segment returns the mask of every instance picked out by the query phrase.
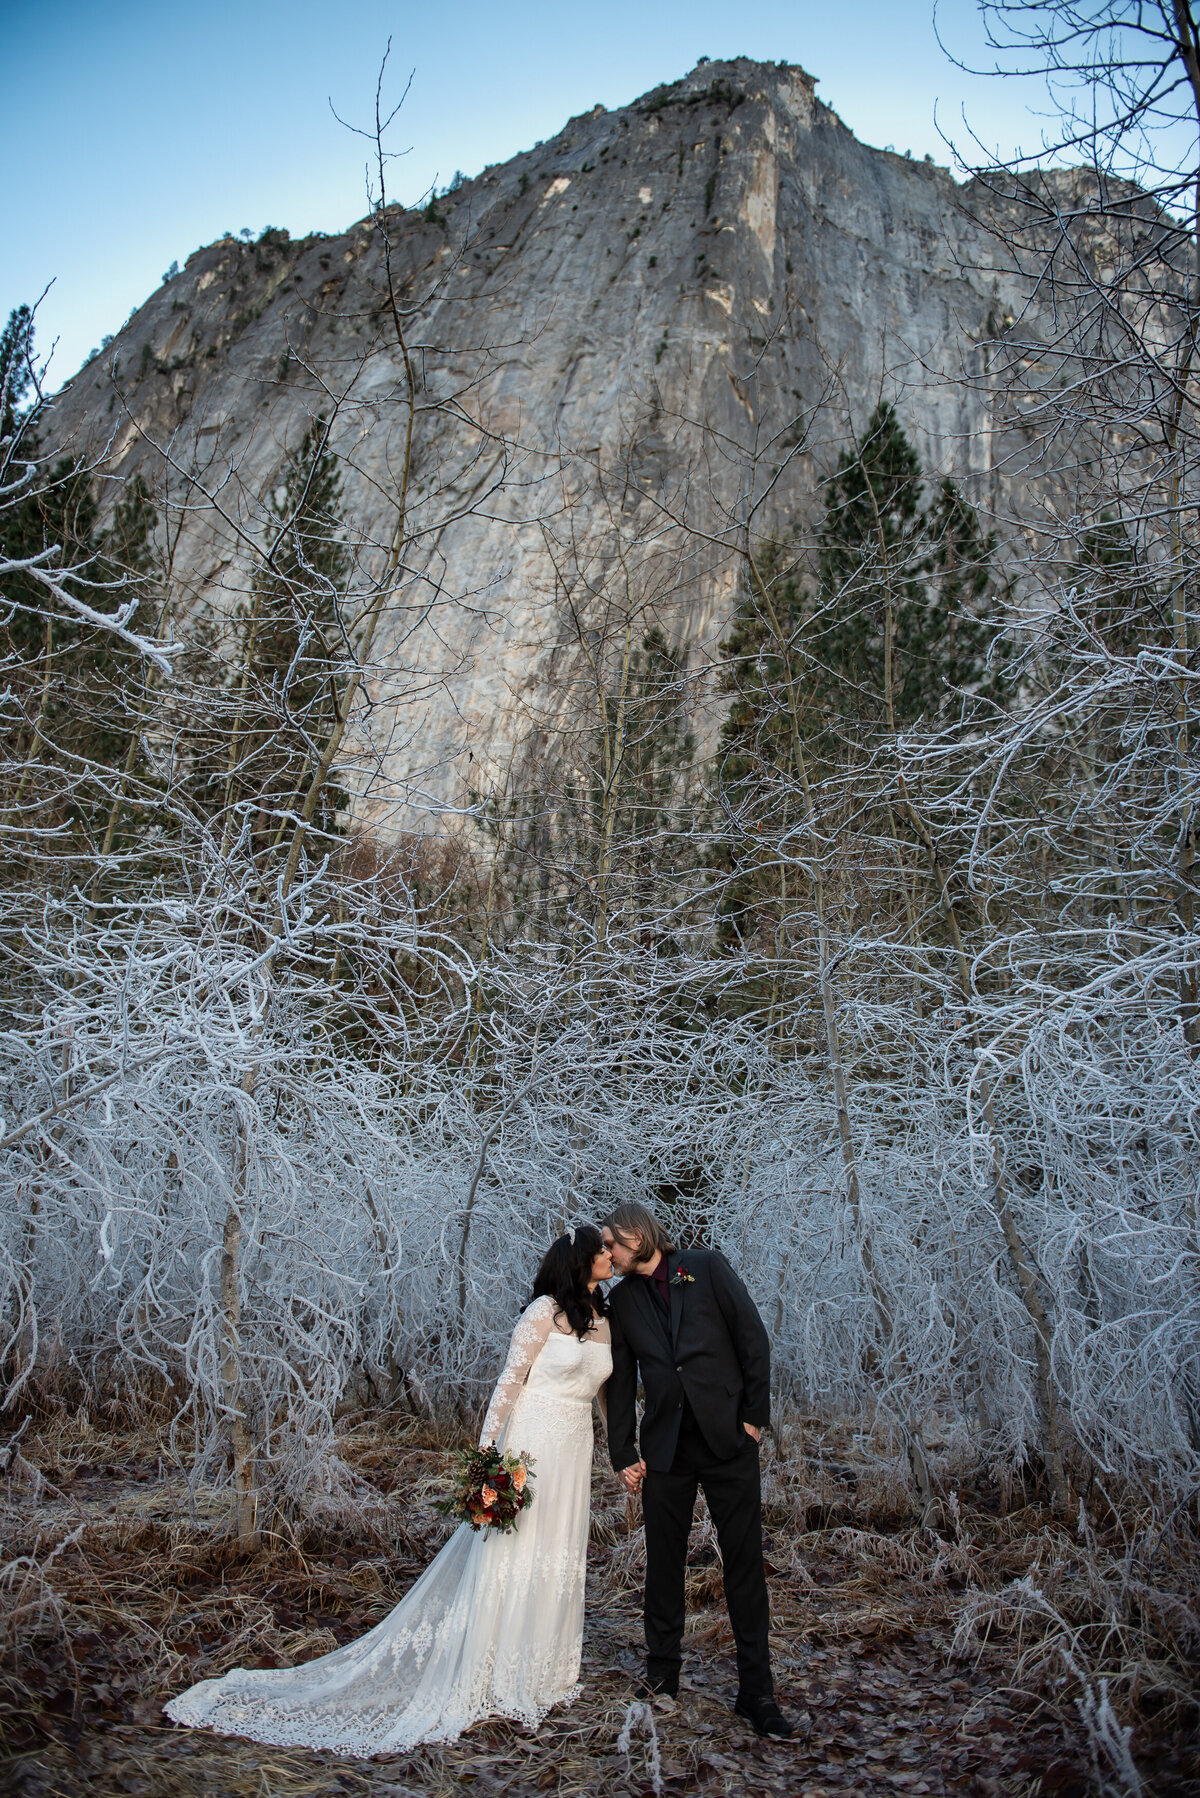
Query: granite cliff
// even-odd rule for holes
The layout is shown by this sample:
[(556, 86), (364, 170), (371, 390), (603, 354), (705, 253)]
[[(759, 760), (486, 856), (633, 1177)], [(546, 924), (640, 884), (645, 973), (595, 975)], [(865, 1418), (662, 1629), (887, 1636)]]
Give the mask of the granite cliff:
[[(882, 394), (892, 398), (927, 468), (954, 472), (986, 507), (1003, 505), (980, 346), (1020, 298), (975, 203), (943, 168), (864, 146), (816, 95), (800, 67), (739, 61), (708, 64), (622, 108), (573, 118), (555, 138), (458, 186), (420, 211), (388, 210), (393, 266), (429, 406), (419, 445), (419, 495), (432, 511), (408, 558), (413, 580), (438, 602), (419, 639), (399, 630), (396, 651), (430, 677), (393, 771), (443, 762), (436, 790), (455, 791), (445, 758), (469, 746), (476, 785), (505, 763), (554, 686), (561, 648), (553, 602), (569, 559), (638, 521), (644, 536), (662, 500), (706, 530), (735, 513), (756, 448), (783, 471), (763, 516), (801, 515), (837, 445)], [(338, 236), (219, 241), (196, 252), (58, 396), (53, 429), (57, 443), (107, 455), (105, 479), (144, 478), (187, 503), (190, 475), (222, 489), (225, 520), (209, 506), (181, 515), (173, 572), (190, 605), (228, 608), (244, 585), (245, 551), (229, 521), (255, 532), (254, 508), (316, 412), (339, 408), (335, 440), (345, 460), (347, 511), (362, 542), (386, 539), (398, 448), (400, 360), (385, 331), (383, 249), (370, 217)], [(735, 577), (728, 556), (694, 543), (652, 603), (701, 660), (719, 637)], [(786, 432), (804, 414), (811, 431), (800, 453)]]

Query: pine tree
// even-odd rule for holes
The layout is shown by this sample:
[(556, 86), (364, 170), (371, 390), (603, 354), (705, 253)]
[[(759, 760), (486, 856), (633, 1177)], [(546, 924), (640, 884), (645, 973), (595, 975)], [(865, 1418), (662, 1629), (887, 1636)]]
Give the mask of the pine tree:
[(921, 477), (920, 465), (890, 406), (880, 405), (871, 416), (860, 448), (843, 454), (827, 490), (825, 515), (819, 533), (818, 597), (809, 629), (810, 649), (837, 689), (838, 711), (853, 717), (879, 715), (888, 680), (895, 677), (890, 658), (898, 647), (900, 617), (920, 610), (920, 579), (924, 550), (920, 505)]
[[(640, 648), (633, 653), (624, 710), (620, 759), (611, 796), (623, 883), (626, 889), (630, 923), (647, 919), (663, 911), (661, 886), (690, 855), (681, 815), (695, 752), (695, 739), (685, 716), (686, 652), (669, 642), (661, 628), (654, 626), (644, 636)], [(618, 702), (614, 695), (607, 695), (605, 728), (610, 742), (616, 741)], [(592, 792), (595, 827), (603, 827), (604, 797), (597, 784)]]
[(1111, 653), (1118, 655), (1135, 655), (1143, 648), (1166, 648), (1174, 641), (1169, 582), (1163, 581), (1161, 569), (1146, 566), (1139, 553), (1137, 541), (1121, 520), (1105, 510), (1097, 523), (1083, 533), (1079, 548), (1077, 586), (1083, 598), (1087, 620)]
[(843, 454), (829, 483), (811, 560), (789, 541), (763, 545), (754, 553), (759, 580), (746, 582), (724, 645), (723, 689), (731, 697), (718, 748), (716, 776), (724, 810), (741, 815), (744, 827), (735, 851), (726, 842), (713, 861), (725, 881), (718, 915), (718, 940), (730, 949), (773, 930), (789, 904), (772, 844), (793, 828), (799, 815), (797, 737), (801, 741), (807, 776), (816, 784), (837, 774), (889, 732), (919, 723), (936, 728), (961, 701), (960, 694), (1002, 704), (1004, 651), (994, 571), (995, 538), (981, 529), (976, 513), (953, 482), (942, 479), (929, 496), (919, 460), (890, 405), (874, 410), (859, 446)]
[(23, 406), (33, 379), (34, 313), (28, 305), (20, 305), (12, 311), (0, 336), (0, 440), (8, 440), (16, 448), (20, 426), (28, 421), (28, 415)]
[[(275, 534), (272, 547), (255, 573), (250, 600), (237, 624), (244, 689), (239, 703), (227, 797), (254, 805), (254, 844), (261, 849), (279, 838), (339, 715), (348, 655), (344, 632), (344, 588), (352, 560), (342, 533), (342, 482), (337, 458), (328, 446), (324, 418), (313, 420), (268, 501)], [(349, 797), (330, 784), (313, 828), (333, 832)]]
[[(783, 901), (780, 877), (768, 847), (796, 819), (795, 723), (810, 746), (826, 745), (828, 720), (805, 640), (809, 607), (796, 552), (787, 542), (762, 545), (754, 557), (762, 589), (749, 583), (740, 600), (723, 651), (722, 688), (731, 698), (718, 745), (716, 779), (722, 813), (739, 815), (755, 835), (742, 834), (736, 850), (720, 828), (710, 864), (723, 882), (716, 920), (717, 944), (725, 951), (735, 951), (778, 923)], [(752, 1004), (759, 995), (753, 981), (743, 1001)]]
[[(798, 683), (807, 703), (811, 683), (805, 683), (806, 652), (803, 640), (808, 607), (795, 558), (784, 545), (766, 545), (757, 556), (759, 570), (771, 601), (769, 612), (760, 595), (744, 591), (723, 644), (722, 690), (731, 696), (730, 707), (722, 727), (717, 757), (720, 783), (727, 791), (736, 791), (764, 765), (785, 769), (792, 757), (788, 694)], [(815, 730), (820, 727), (817, 719), (806, 703), (806, 722)]]
[(598, 929), (617, 917), (625, 928), (668, 948), (648, 921), (670, 910), (673, 896), (665, 888), (695, 857), (686, 812), (695, 759), (695, 739), (687, 718), (687, 652), (653, 625), (629, 654), (627, 667), (598, 698), (599, 717), (583, 733), (571, 765), (543, 766), (531, 771), (528, 794), (503, 806), (493, 801), (481, 804), (481, 822), (495, 840), (501, 903), (520, 928), (531, 922), (539, 933), (552, 934), (579, 913), (582, 893), (590, 893)]
[(902, 684), (898, 698), (898, 717), (904, 721), (920, 719), (936, 725), (960, 704), (959, 694), (1003, 706), (1007, 691), (1005, 668), (1010, 650), (1002, 629), (1006, 613), (995, 565), (997, 540), (994, 532), (983, 532), (976, 511), (953, 481), (942, 479), (925, 511), (923, 523), (928, 552), (920, 607), (901, 615), (899, 637)]
[(981, 532), (977, 516), (953, 482), (942, 479), (927, 502), (920, 463), (891, 406), (882, 402), (872, 413), (860, 446), (843, 454), (827, 490), (825, 514), (819, 532), (818, 590), (808, 637), (815, 661), (825, 670), (836, 708), (852, 728), (938, 722), (955, 703), (954, 689), (998, 697), (997, 676), (988, 668), (988, 653), (996, 634), (995, 621), (986, 617), (996, 539)]
[[(693, 763), (695, 741), (684, 716), (682, 695), (687, 676), (685, 653), (671, 644), (657, 625), (646, 633), (639, 649), (633, 652), (624, 710), (623, 741), (615, 794), (623, 836), (639, 839), (669, 832), (674, 822), (673, 809), (677, 803), (679, 778)], [(618, 729), (618, 695), (605, 695), (605, 729), (613, 739)], [(602, 798), (598, 782), (592, 792), (598, 816)]]
[[(86, 830), (110, 803), (109, 773), (126, 763), (144, 669), (133, 651), (110, 633), (64, 613), (39, 580), (21, 571), (6, 579), (7, 606), (0, 633), (8, 686), (19, 704), (9, 716), (5, 759), (18, 770), (15, 798), (23, 807), (50, 806), (40, 822), (67, 826), (64, 850), (81, 828)], [(36, 408), (23, 405), (33, 380), (34, 320), (29, 307), (18, 307), (0, 335), (0, 403), (4, 435), (10, 440), (9, 479), (20, 463), (33, 466), (25, 492), (5, 510), (0, 528), (0, 554), (17, 561), (56, 548), (55, 565), (72, 571), (63, 585), (91, 608), (105, 610), (132, 597), (148, 602), (156, 594), (150, 545), (158, 517), (145, 484), (137, 476), (115, 508), (111, 526), (102, 531), (92, 472), (78, 459), (61, 456), (47, 467), (39, 443)], [(59, 767), (59, 777), (35, 773)]]

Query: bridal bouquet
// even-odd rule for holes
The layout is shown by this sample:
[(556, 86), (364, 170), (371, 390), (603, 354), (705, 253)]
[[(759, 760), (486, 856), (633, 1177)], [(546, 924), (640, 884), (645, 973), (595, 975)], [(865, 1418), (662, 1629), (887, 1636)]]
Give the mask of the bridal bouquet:
[(510, 1532), (515, 1528), (519, 1513), (533, 1503), (531, 1457), (500, 1453), (493, 1445), (462, 1449), (457, 1456), (457, 1468), (451, 1494), (435, 1506), (440, 1513), (468, 1522), (472, 1530), (489, 1529)]

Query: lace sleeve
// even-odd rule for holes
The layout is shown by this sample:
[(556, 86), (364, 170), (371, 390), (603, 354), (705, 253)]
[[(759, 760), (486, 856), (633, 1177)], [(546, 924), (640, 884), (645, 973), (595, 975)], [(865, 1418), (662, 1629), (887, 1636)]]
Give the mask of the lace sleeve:
[(518, 1394), (526, 1379), (533, 1363), (547, 1339), (552, 1327), (555, 1309), (553, 1300), (544, 1296), (533, 1301), (519, 1319), (512, 1336), (507, 1359), (493, 1392), (480, 1438), (481, 1446), (496, 1444)]

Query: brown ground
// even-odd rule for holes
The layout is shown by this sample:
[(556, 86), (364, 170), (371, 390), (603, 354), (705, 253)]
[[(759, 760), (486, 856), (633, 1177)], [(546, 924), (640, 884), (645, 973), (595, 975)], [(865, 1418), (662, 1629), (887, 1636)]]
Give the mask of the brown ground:
[[(355, 1426), (342, 1446), (347, 1462), (380, 1495), (355, 1514), (311, 1522), (247, 1560), (220, 1543), (224, 1501), (204, 1494), (190, 1517), (184, 1480), (133, 1436), (99, 1433), (76, 1421), (26, 1434), (10, 1462), (1, 1589), (0, 1792), (22, 1798), (299, 1798), (321, 1794), (389, 1798), (555, 1794), (806, 1794), (973, 1794), (1078, 1798), (1099, 1791), (1060, 1656), (1037, 1621), (1001, 1630), (954, 1656), (955, 1623), (971, 1593), (997, 1591), (1028, 1572), (1078, 1631), (1074, 1647), (1113, 1674), (1116, 1708), (1137, 1719), (1133, 1745), (1146, 1795), (1200, 1795), (1200, 1761), (1187, 1732), (1196, 1715), (1178, 1622), (1158, 1639), (1128, 1624), (1117, 1625), (1103, 1544), (1082, 1555), (1079, 1538), (1015, 1493), (961, 1489), (958, 1527), (922, 1532), (880, 1479), (835, 1438), (794, 1422), (766, 1452), (765, 1507), (779, 1697), (799, 1725), (793, 1743), (760, 1742), (729, 1709), (736, 1681), (711, 1530), (702, 1515), (692, 1536), (685, 1682), (678, 1707), (655, 1715), (656, 1745), (641, 1718), (627, 1756), (616, 1747), (638, 1665), (639, 1519), (598, 1463), (582, 1697), (531, 1735), (509, 1723), (481, 1723), (457, 1745), (369, 1763), (275, 1749), (178, 1729), (160, 1717), (163, 1698), (230, 1665), (286, 1665), (352, 1638), (386, 1614), (447, 1534), (430, 1501), (444, 1486), (448, 1451), (414, 1428), (372, 1418)], [(54, 1483), (39, 1492), (30, 1465)]]

